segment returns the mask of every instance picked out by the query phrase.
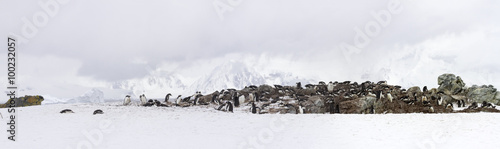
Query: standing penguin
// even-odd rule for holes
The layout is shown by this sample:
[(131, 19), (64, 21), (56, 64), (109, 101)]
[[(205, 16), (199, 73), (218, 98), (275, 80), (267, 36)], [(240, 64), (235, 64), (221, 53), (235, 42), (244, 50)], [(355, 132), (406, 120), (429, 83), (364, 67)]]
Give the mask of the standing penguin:
[(331, 80), (328, 84), (327, 89), (329, 93), (332, 93), (334, 88), (334, 85), (332, 81)]
[(141, 105), (143, 105), (147, 103), (147, 99), (143, 93), (141, 96), (140, 94), (140, 97)]
[(238, 101), (239, 99), (239, 103), (245, 103), (245, 96), (242, 94), (241, 94), (237, 97), (239, 98)]
[(254, 93), (249, 93), (249, 101), (251, 102), (255, 102)]
[(168, 103), (168, 101), (171, 95), (172, 94), (168, 93), (165, 98), (165, 103)]
[(123, 105), (126, 106), (130, 104), (131, 102), (130, 95), (126, 95), (125, 99), (124, 100)]
[(233, 98), (232, 96), (234, 104), (235, 107), (239, 107), (240, 103), (239, 104), (239, 99), (237, 95), (239, 93), (235, 92), (233, 94)]
[(226, 106), (225, 110), (228, 112), (233, 112), (233, 104), (229, 101), (226, 102)]
[(255, 101), (260, 102), (260, 94), (261, 93), (257, 92), (255, 94)]
[(296, 89), (303, 89), (301, 85), (301, 82), (297, 82), (296, 85)]
[(175, 104), (178, 105), (179, 105), (182, 99), (182, 97), (181, 99), (182, 95), (179, 95), (176, 100)]
[(217, 100), (218, 95), (219, 97), (219, 92), (217, 91), (215, 91), (212, 95), (211, 103), (217, 103), (218, 105)]
[(252, 108), (251, 106), (250, 111), (254, 114), (260, 114), (260, 108), (258, 107), (256, 107), (255, 102), (252, 102)]
[[(334, 105), (334, 101), (335, 100), (331, 99), (326, 102), (328, 106), (329, 110), (328, 112), (331, 114), (333, 114), (335, 109)], [(300, 111), (301, 107), (299, 104), (299, 109)]]
[(195, 96), (194, 103), (193, 101), (194, 105), (198, 105), (197, 104), (199, 105), (199, 97), (204, 96), (202, 94), (198, 94)]

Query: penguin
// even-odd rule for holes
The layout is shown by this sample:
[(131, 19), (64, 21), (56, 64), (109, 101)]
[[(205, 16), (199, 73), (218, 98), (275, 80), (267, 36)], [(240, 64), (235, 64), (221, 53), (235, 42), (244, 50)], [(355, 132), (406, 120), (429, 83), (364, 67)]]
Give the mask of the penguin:
[(155, 103), (154, 101), (150, 99), (151, 100), (149, 100), (144, 104), (143, 105), (143, 106), (150, 107), (156, 104)]
[(333, 82), (331, 80), (328, 84), (327, 88), (328, 92), (331, 92), (329, 93), (333, 92), (334, 86)]
[(252, 107), (250, 109), (251, 113), (256, 114), (260, 114), (260, 111), (259, 113), (257, 112), (261, 110), (260, 109), (259, 107), (256, 107), (255, 102), (252, 102)]
[(249, 101), (254, 102), (255, 102), (254, 93), (249, 93)]
[(483, 101), (481, 105), (481, 108), (496, 108), (496, 106), (495, 106), (491, 103), (484, 101)]
[(182, 95), (179, 95), (176, 100), (175, 104), (178, 105), (179, 105), (182, 99), (182, 97), (181, 99)]
[(474, 109), (478, 108), (478, 106), (477, 102), (473, 102), (467, 109)]
[(194, 101), (194, 105), (198, 105), (197, 104), (199, 105), (199, 97), (203, 96), (200, 91), (200, 94), (196, 95)]
[[(390, 102), (393, 102), (393, 96), (389, 93), (386, 94), (387, 100), (388, 98)], [(425, 96), (424, 95), (424, 97), (425, 97)]]
[(93, 114), (93, 115), (100, 114), (104, 114), (102, 110), (98, 109), (94, 111)]
[(437, 105), (440, 105), (438, 106), (442, 105), (443, 101), (441, 96), (439, 96), (437, 100)]
[(296, 85), (296, 89), (303, 89), (301, 85), (301, 82), (297, 82)]
[(228, 112), (229, 112), (233, 113), (233, 104), (231, 102), (227, 101), (226, 104), (226, 108), (224, 109)]
[(255, 95), (255, 101), (260, 102), (260, 96), (259, 92), (256, 92)]
[(160, 107), (162, 105), (160, 101), (156, 100), (154, 100), (155, 105), (158, 107)]
[(126, 106), (130, 104), (131, 102), (130, 95), (126, 95), (125, 99), (124, 100), (123, 105)]
[(141, 105), (143, 105), (147, 103), (147, 99), (145, 95), (143, 93), (141, 96), (140, 94)]
[(65, 109), (60, 112), (61, 114), (66, 113), (75, 113), (70, 109)]
[(215, 108), (215, 109), (220, 111), (224, 109), (221, 109), (226, 106), (226, 103), (225, 103), (221, 105), (217, 108)]
[(376, 99), (379, 100), (381, 99), (381, 96), (382, 92), (380, 91), (376, 91)]
[(190, 100), (192, 96), (189, 96), (184, 98), (181, 100), (184, 102), (190, 102)]
[(304, 114), (304, 110), (302, 106), (300, 104), (299, 106), (299, 114)]
[(242, 94), (241, 93), (238, 97), (239, 103), (241, 103), (241, 104), (245, 102), (245, 96)]
[(165, 103), (168, 103), (168, 101), (171, 95), (172, 94), (168, 93), (165, 98)]
[(339, 104), (336, 104), (335, 107), (334, 113), (340, 113), (340, 109)]
[[(326, 102), (329, 108), (329, 111), (327, 111), (331, 114), (335, 113), (334, 112), (334, 107), (335, 109), (334, 104), (334, 100), (331, 99)], [(300, 105), (299, 107), (299, 113), (300, 111)]]
[(238, 93), (236, 92), (234, 93), (233, 94), (233, 99), (234, 105), (235, 107), (239, 107), (240, 104), (238, 96), (237, 97)]
[(216, 103), (216, 100), (219, 94), (219, 93), (217, 90), (216, 92), (212, 94), (212, 98), (211, 101), (212, 103)]
[(427, 97), (426, 96), (422, 96), (422, 103), (427, 104), (429, 103)]

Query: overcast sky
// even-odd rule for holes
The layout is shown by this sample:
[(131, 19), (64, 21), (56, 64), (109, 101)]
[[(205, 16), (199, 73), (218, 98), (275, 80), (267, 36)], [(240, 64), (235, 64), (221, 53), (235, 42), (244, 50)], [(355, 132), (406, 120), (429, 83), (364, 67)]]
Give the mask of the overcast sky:
[[(227, 61), (243, 61), (258, 70), (277, 70), (291, 72), (298, 76), (321, 80), (373, 80), (388, 80), (391, 84), (414, 85), (437, 87), (437, 77), (444, 73), (454, 73), (461, 76), (467, 84), (488, 84), (499, 85), (500, 47), (500, 5), (498, 1), (469, 1), (453, 0), (441, 1), (425, 0), (413, 1), (359, 0), (349, 1), (327, 0), (153, 0), (142, 1), (122, 0), (15, 0), (0, 0), (0, 37), (5, 38), (11, 34), (23, 43), (18, 47), (21, 86), (38, 92), (64, 98), (77, 96), (94, 87), (109, 87), (109, 83), (143, 77), (152, 73), (177, 74), (188, 85), (218, 65)], [(6, 65), (1, 65), (1, 78), (6, 78)], [(6, 63), (6, 49), (3, 49), (0, 60)], [(355, 49), (341, 50), (351, 44)], [(7, 79), (0, 79), (4, 87)], [(45, 3), (58, 5), (50, 5), (46, 10)]]

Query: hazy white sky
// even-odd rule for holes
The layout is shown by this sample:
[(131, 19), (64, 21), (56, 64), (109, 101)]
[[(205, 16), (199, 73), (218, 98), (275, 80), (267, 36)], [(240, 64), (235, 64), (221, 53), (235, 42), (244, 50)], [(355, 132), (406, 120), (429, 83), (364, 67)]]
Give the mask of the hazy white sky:
[[(465, 1), (457, 0), (435, 1), (430, 0), (416, 1), (359, 0), (349, 1), (327, 0), (151, 0), (142, 1), (121, 0), (0, 0), (0, 38), (12, 35), (27, 39), (19, 47), (20, 84), (26, 89), (63, 98), (78, 96), (93, 87), (109, 87), (109, 83), (144, 77), (150, 73), (176, 74), (188, 85), (218, 65), (231, 60), (242, 61), (259, 70), (277, 70), (291, 72), (298, 76), (321, 80), (387, 80), (392, 84), (437, 86), (437, 76), (443, 73), (460, 74), (467, 84), (487, 84), (500, 85), (499, 73), (500, 35), (500, 5), (498, 1), (490, 0)], [(346, 44), (356, 46), (358, 50), (341, 50)], [(6, 63), (6, 48), (1, 53), (0, 60)], [(6, 65), (0, 65), (1, 71), (6, 72)], [(0, 78), (6, 78), (6, 73), (1, 73)], [(0, 79), (2, 83), (5, 87), (6, 79)]]

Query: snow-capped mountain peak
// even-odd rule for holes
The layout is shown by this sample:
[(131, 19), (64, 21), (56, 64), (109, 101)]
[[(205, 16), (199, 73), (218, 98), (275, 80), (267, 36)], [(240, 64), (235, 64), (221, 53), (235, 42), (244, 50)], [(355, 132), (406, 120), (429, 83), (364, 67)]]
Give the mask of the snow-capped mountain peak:
[(255, 69), (244, 63), (240, 62), (230, 61), (216, 67), (209, 73), (202, 77), (196, 81), (187, 89), (185, 93), (189, 94), (197, 91), (201, 91), (203, 93), (211, 93), (217, 90), (232, 88), (237, 89), (241, 89), (246, 86), (253, 85), (272, 84), (289, 85), (293, 85), (297, 82), (303, 82), (308, 83), (313, 82), (312, 80), (302, 79), (290, 73), (280, 72), (276, 71), (271, 73), (266, 73)]

